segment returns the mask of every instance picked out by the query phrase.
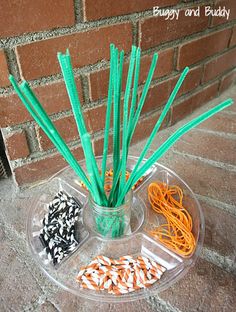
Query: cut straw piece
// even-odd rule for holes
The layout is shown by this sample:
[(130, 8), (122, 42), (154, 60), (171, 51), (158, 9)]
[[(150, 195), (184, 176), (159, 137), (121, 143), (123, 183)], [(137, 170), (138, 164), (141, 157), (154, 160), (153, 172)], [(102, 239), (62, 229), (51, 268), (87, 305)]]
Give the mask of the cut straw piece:
[(126, 184), (123, 190), (121, 195), (119, 197), (117, 202), (117, 206), (119, 206), (122, 202), (126, 194), (132, 187), (144, 174), (150, 167), (154, 165), (157, 160), (166, 153), (175, 142), (179, 140), (179, 138), (198, 125), (207, 119), (214, 115), (220, 111), (233, 104), (233, 100), (232, 99), (228, 99), (220, 104), (199, 116), (189, 122), (180, 128), (165, 141), (150, 158), (146, 161), (133, 178), (132, 181), (129, 179)]
[(127, 129), (128, 123), (128, 115), (129, 101), (132, 82), (134, 68), (135, 62), (136, 51), (136, 47), (132, 45), (131, 57), (129, 66), (127, 79), (125, 93), (124, 99), (123, 116), (123, 127), (122, 146), (122, 150), (121, 169), (121, 173), (120, 190), (122, 190), (125, 184), (126, 180), (126, 173), (127, 153), (127, 145), (128, 127)]
[(113, 65), (114, 59), (114, 44), (111, 44), (110, 47), (110, 74), (109, 79), (108, 96), (106, 114), (105, 128), (104, 135), (104, 145), (103, 149), (102, 168), (102, 184), (104, 189), (105, 180), (105, 176), (107, 161), (108, 149), (109, 141), (109, 137), (110, 121), (111, 117), (112, 99), (113, 88), (112, 81), (113, 70), (114, 64)]
[[(30, 102), (23, 93), (17, 83), (14, 77), (10, 75), (9, 79), (12, 85), (20, 99), (30, 114), (33, 118), (39, 125), (55, 146), (64, 158), (73, 169), (89, 190), (91, 190), (91, 185), (82, 169), (69, 149), (59, 134), (54, 126), (52, 127), (49, 123), (49, 127), (47, 122), (46, 125), (40, 117), (41, 113), (38, 115), (36, 111), (31, 106)], [(42, 107), (41, 107), (45, 114), (46, 114)], [(42, 105), (38, 102), (40, 106)], [(33, 94), (32, 90), (31, 91)]]
[(142, 93), (141, 98), (138, 105), (134, 118), (131, 129), (131, 133), (129, 134), (128, 143), (128, 148), (129, 146), (133, 135), (139, 119), (139, 117), (143, 107), (151, 82), (156, 66), (158, 58), (158, 54), (156, 53), (154, 53), (152, 61), (148, 75)]
[(144, 149), (143, 149), (133, 170), (130, 177), (131, 181), (134, 176), (144, 158), (156, 135), (156, 134), (160, 127), (176, 96), (189, 70), (187, 66), (182, 73), (171, 94), (159, 118), (153, 129), (151, 134), (146, 143)]
[[(85, 160), (88, 156), (92, 164), (92, 169), (96, 178), (93, 180), (97, 183), (91, 185), (94, 188), (98, 188), (100, 193), (102, 197), (102, 201), (106, 201), (106, 196), (103, 188), (101, 179), (93, 151), (91, 147), (91, 141), (88, 145), (85, 142), (86, 134), (88, 134), (83, 116), (77, 90), (73, 72), (70, 55), (68, 49), (65, 55), (58, 53), (58, 58), (61, 68), (62, 72), (65, 82), (67, 91), (70, 101), (72, 109), (75, 119), (79, 134), (81, 138), (81, 141), (84, 152)], [(88, 162), (86, 159), (86, 165)], [(88, 142), (87, 138), (86, 142)], [(96, 190), (93, 191), (96, 192)]]

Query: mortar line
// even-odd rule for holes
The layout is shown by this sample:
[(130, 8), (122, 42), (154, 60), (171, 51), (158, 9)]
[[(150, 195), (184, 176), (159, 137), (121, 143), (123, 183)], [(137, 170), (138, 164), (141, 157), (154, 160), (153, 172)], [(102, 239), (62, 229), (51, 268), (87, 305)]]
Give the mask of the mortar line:
[(148, 297), (148, 299), (146, 299), (147, 302), (152, 304), (156, 309), (157, 304), (159, 309), (160, 307), (161, 311), (159, 310), (157, 311), (164, 312), (180, 312), (182, 311), (173, 306), (167, 301), (166, 301), (159, 297), (158, 293), (157, 295)]
[[(139, 121), (143, 121), (148, 120), (150, 116), (152, 116), (156, 114), (156, 115), (161, 112), (162, 108), (162, 106), (154, 110), (142, 115), (140, 115)], [(103, 138), (104, 131), (103, 130), (99, 130), (101, 131), (98, 131), (94, 133), (93, 132), (94, 139), (99, 139)], [(113, 129), (111, 125), (109, 132), (109, 134), (112, 134)], [(123, 127), (124, 126), (121, 126), (121, 131)], [(136, 144), (138, 143), (133, 143)]]
[[(153, 10), (152, 9), (141, 12), (132, 13), (119, 16), (113, 16), (102, 19), (76, 23), (75, 25), (67, 27), (61, 27), (57, 29), (51, 30), (46, 30), (24, 34), (21, 34), (17, 36), (9, 37), (11, 38), (5, 37), (0, 40), (0, 47), (14, 47), (20, 44), (20, 45), (51, 38), (55, 38), (57, 36), (69, 34), (73, 34), (76, 32), (86, 30), (90, 30), (94, 28), (99, 27), (114, 25), (119, 23), (139, 20), (141, 18), (149, 17), (153, 17)], [(168, 8), (175, 9), (185, 9), (194, 6), (190, 3), (179, 3), (174, 6), (169, 6), (165, 7), (167, 10)], [(209, 4), (209, 0), (202, 0), (197, 4), (200, 5)], [(222, 27), (222, 24), (217, 26)], [(227, 25), (231, 23), (231, 20)]]
[[(61, 118), (69, 117), (73, 115), (72, 114), (71, 110), (68, 111), (60, 112), (52, 115), (50, 116), (53, 121), (58, 120)], [(141, 119), (148, 119), (149, 116), (154, 114), (158, 114), (161, 110), (165, 103), (162, 104), (162, 105), (151, 111), (146, 113), (141, 116)], [(189, 93), (185, 94), (175, 101), (176, 102), (173, 106), (179, 105), (179, 101), (180, 102), (184, 99), (192, 96), (198, 93), (200, 87), (194, 90), (189, 97)], [(84, 105), (83, 107), (84, 111), (85, 111), (90, 108), (94, 108), (100, 106), (105, 105), (105, 99), (95, 102), (95, 106), (91, 105)], [(24, 124), (20, 124), (12, 127), (9, 127), (10, 130), (17, 130), (22, 129), (22, 125), (31, 126), (31, 125), (35, 126), (36, 125), (34, 121), (29, 121)], [(51, 152), (56, 149), (49, 149), (42, 155), (47, 155), (51, 153)], [(39, 154), (29, 155), (35, 157), (41, 155), (42, 151)], [(100, 131), (96, 132), (99, 136)], [(74, 141), (74, 140), (69, 143), (69, 144)], [(73, 147), (73, 142), (71, 146)], [(17, 167), (19, 166), (18, 164)]]
[[(34, 120), (30, 120), (28, 121), (22, 122), (14, 125), (3, 127), (3, 129), (7, 129), (7, 131), (15, 131), (19, 130), (24, 129), (31, 126), (37, 126), (37, 124)], [(71, 116), (72, 114), (72, 112), (70, 108), (69, 110), (65, 110), (57, 113), (51, 114), (49, 116), (52, 121), (55, 121), (61, 118)]]
[(206, 196), (198, 194), (195, 194), (195, 195), (197, 198), (199, 200), (206, 203), (207, 204), (211, 205), (221, 210), (222, 211), (226, 212), (230, 214), (235, 217), (236, 217), (236, 206), (223, 202), (219, 201), (215, 199), (210, 198)]
[[(53, 147), (42, 151), (40, 150), (29, 155), (27, 158), (14, 160), (11, 161), (11, 165), (13, 169), (19, 168), (19, 167), (42, 160), (47, 156), (55, 156), (60, 155), (60, 154), (55, 147)], [(148, 112), (147, 114), (143, 115), (141, 115), (140, 121), (145, 120), (149, 120), (147, 119), (151, 116), (150, 115), (158, 114), (161, 110), (162, 107), (158, 107), (156, 110)], [(81, 146), (80, 141), (78, 138), (66, 143), (69, 148), (76, 148)], [(103, 134), (103, 130), (101, 130), (94, 133), (93, 134), (95, 140), (101, 138)], [(112, 132), (112, 126), (109, 133), (111, 134)], [(72, 114), (68, 115), (72, 117)], [(121, 129), (122, 131), (122, 126)]]
[(49, 298), (48, 300), (48, 296), (47, 294), (43, 292), (41, 295), (39, 295), (33, 303), (29, 303), (24, 310), (25, 311), (30, 311), (34, 312), (38, 311), (38, 312), (42, 309), (38, 310), (41, 306), (43, 304), (47, 301), (54, 307), (56, 312), (61, 312), (56, 306)]
[(203, 246), (201, 252), (200, 257), (205, 260), (213, 264), (227, 272), (236, 275), (236, 266), (235, 262), (228, 257), (220, 254), (214, 250), (208, 248)]
[[(217, 79), (210, 81), (203, 85), (198, 85), (195, 89), (191, 90), (188, 92), (182, 95), (175, 100), (172, 106), (173, 107), (175, 107), (182, 103), (184, 101), (189, 99), (193, 96), (197, 95), (199, 92), (203, 91), (209, 87), (210, 87), (216, 83), (218, 82), (219, 84), (219, 78), (215, 78)], [(202, 102), (201, 101), (202, 105), (200, 104), (199, 108), (204, 105), (213, 100), (218, 98), (219, 97), (218, 93), (217, 95), (210, 99), (206, 101)]]
[(20, 73), (18, 64), (15, 52), (13, 49), (8, 48), (4, 50), (7, 58), (7, 62), (9, 73), (10, 73), (15, 76), (16, 79), (19, 79), (20, 77)]
[[(57, 147), (53, 147), (46, 150), (41, 151), (32, 153), (29, 157), (15, 160), (12, 160), (11, 163), (12, 169), (15, 169), (21, 167), (25, 165), (32, 164), (38, 161), (46, 159), (44, 158), (48, 156), (50, 157), (59, 156), (60, 156), (64, 159), (62, 155), (60, 154), (56, 148)], [(76, 139), (68, 143), (66, 143), (69, 148), (73, 152), (76, 148), (80, 148), (81, 147), (80, 140)], [(65, 160), (66, 164), (68, 163)]]
[[(75, 77), (77, 77), (82, 74), (93, 73), (97, 71), (104, 70), (109, 68), (109, 60), (102, 60), (102, 61), (92, 64), (87, 65), (80, 68), (74, 68), (73, 70)], [(63, 81), (62, 73), (57, 73), (47, 76), (45, 76), (31, 80), (27, 80), (32, 87), (40, 86), (44, 86)], [(213, 60), (219, 56), (223, 55), (228, 52), (235, 49), (235, 45), (234, 47), (227, 48), (198, 62), (193, 64), (188, 67), (191, 69), (205, 64), (209, 61)], [(171, 43), (165, 43), (162, 45), (160, 45), (156, 48), (152, 48), (152, 50), (148, 50), (142, 51), (141, 56), (149, 55), (155, 52), (161, 52), (169, 49), (170, 48), (177, 49), (179, 44), (171, 42), (173, 45), (166, 47), (165, 45)], [(0, 95), (10, 95), (13, 93), (13, 89), (10, 85), (9, 87), (4, 87), (0, 88)], [(235, 70), (231, 68), (226, 71), (222, 73), (218, 76), (202, 85), (213, 82), (218, 79), (222, 78), (229, 73), (233, 72)], [(130, 53), (124, 57), (124, 62), (128, 61), (130, 57)], [(174, 72), (177, 76), (181, 71), (179, 71), (174, 68)], [(166, 75), (163, 77), (167, 77), (170, 75)]]
[[(208, 86), (212, 84), (212, 82), (211, 82), (206, 85), (202, 86), (200, 86), (200, 85), (196, 88), (182, 95), (178, 98), (175, 100), (175, 104), (173, 104), (173, 107), (178, 105), (183, 100), (187, 99), (192, 96), (193, 96), (199, 92), (197, 91), (202, 91), (203, 88), (207, 88)], [(87, 103), (83, 103), (83, 106), (84, 110), (87, 109), (94, 108), (98, 106), (103, 105), (106, 103), (106, 97), (100, 99), (90, 102), (90, 101)], [(173, 79), (179, 75), (177, 74), (173, 73), (168, 76), (164, 76), (158, 79), (153, 81), (151, 84), (151, 88), (156, 86), (160, 84), (168, 79)], [(68, 116), (71, 115), (71, 110), (67, 110), (56, 113), (53, 113), (49, 115), (52, 120), (56, 120), (62, 117)], [(33, 120), (29, 120), (31, 121), (22, 122), (15, 125), (8, 126), (9, 129), (16, 130), (20, 129), (23, 125), (27, 126), (35, 123)], [(142, 92), (144, 84), (143, 86), (143, 84), (138, 87), (138, 92)], [(122, 97), (124, 94), (124, 92), (122, 92)]]
[(236, 166), (229, 164), (204, 158), (203, 157), (190, 154), (182, 152), (180, 152), (174, 148), (172, 150), (174, 154), (175, 154), (188, 158), (200, 161), (204, 163), (212, 166), (218, 168), (223, 169), (227, 171), (234, 172), (236, 172)]
[(83, 109), (83, 111), (86, 106), (86, 104), (89, 105), (91, 101), (90, 100), (90, 81), (89, 74), (84, 74), (80, 76), (82, 88), (83, 98), (84, 98)]
[(178, 56), (179, 48), (180, 47), (176, 46), (174, 48), (173, 66), (173, 70), (176, 71), (177, 71), (177, 64)]
[(218, 136), (223, 138), (228, 139), (236, 140), (236, 134), (230, 133), (228, 132), (216, 131), (208, 129), (202, 128), (201, 128), (198, 127), (193, 130), (196, 131), (208, 134), (215, 135), (216, 137)]
[[(203, 85), (209, 82), (214, 82), (215, 80), (219, 80), (220, 83), (219, 86), (218, 90), (220, 94), (220, 90), (222, 79), (229, 74), (234, 73), (235, 69), (235, 67), (232, 67), (222, 72), (215, 77), (205, 82), (202, 81), (202, 85)], [(227, 54), (228, 50), (230, 52), (232, 50), (236, 50), (236, 47), (235, 47), (232, 49), (226, 50), (225, 52), (220, 55), (219, 56), (219, 57), (225, 55), (223, 54)], [(210, 61), (214, 60), (216, 58), (212, 58)], [(202, 64), (203, 65), (205, 66), (207, 62)]]
[(83, 22), (82, 7), (83, 7), (82, 5), (82, 1), (80, 0), (74, 0), (74, 6), (75, 18), (75, 22), (76, 24), (80, 22)]
[(230, 116), (234, 115), (232, 116), (236, 115), (236, 111), (231, 111), (230, 108), (230, 106), (226, 112), (226, 110), (222, 111), (225, 112), (223, 113)]
[[(83, 103), (83, 111), (88, 110), (92, 108), (96, 108), (96, 107), (104, 105), (106, 102), (106, 98), (108, 97), (106, 97), (90, 102), (90, 98), (89, 101), (87, 103)], [(59, 119), (63, 117), (70, 116), (72, 115), (71, 109), (63, 111), (56, 113), (50, 114), (50, 117), (53, 121)], [(28, 126), (29, 126), (36, 123), (32, 120), (20, 123), (16, 124), (18, 125), (12, 125), (7, 127), (12, 130), (16, 130), (21, 129), (23, 125)], [(155, 85), (160, 83), (164, 81), (166, 77), (167, 76), (164, 76), (159, 79), (154, 81)], [(143, 85), (140, 85), (138, 90), (139, 92), (142, 91), (143, 87)], [(172, 75), (171, 74), (170, 79), (176, 77)], [(122, 98), (123, 98), (124, 92), (123, 90), (122, 94)], [(82, 78), (81, 81), (82, 81), (84, 77), (80, 77)]]
[[(203, 89), (200, 86), (195, 89), (189, 93), (185, 94), (179, 98), (175, 101), (176, 103), (172, 106), (176, 106), (185, 99), (190, 97), (193, 96), (198, 93), (199, 89)], [(71, 110), (68, 111), (61, 112), (54, 114), (50, 116), (53, 121), (65, 117), (73, 116)], [(28, 121), (28, 122), (10, 127), (7, 127), (12, 130), (17, 130), (22, 129), (22, 126), (34, 126), (36, 125), (34, 121)], [(93, 105), (88, 105), (90, 106), (85, 105), (84, 108), (85, 110), (91, 108), (101, 105), (105, 105), (105, 99), (94, 102), (95, 106)], [(147, 113), (142, 116), (143, 119), (147, 118), (152, 114), (157, 113), (160, 111), (164, 104), (163, 104), (155, 110), (153, 110)], [(30, 155), (29, 157), (33, 157), (33, 158), (38, 156), (45, 157), (43, 156), (42, 155), (40, 151), (39, 154)], [(15, 163), (14, 168), (19, 167), (21, 163), (22, 162), (19, 162)], [(47, 155), (51, 153), (52, 150), (48, 150), (45, 154), (44, 152), (43, 155)], [(26, 164), (24, 160), (22, 164)], [(74, 144), (70, 145), (73, 146), (73, 145)]]
[[(179, 47), (180, 44), (183, 45), (191, 41), (194, 41), (211, 34), (224, 30), (231, 29), (236, 23), (234, 22), (235, 23), (231, 25), (227, 24), (227, 27), (224, 23), (224, 28), (221, 24), (221, 29), (219, 26), (214, 28), (204, 29), (206, 30), (198, 32), (187, 36), (179, 38), (174, 40), (161, 43), (153, 47), (147, 48), (149, 49), (142, 50), (142, 56), (151, 53), (155, 51), (158, 51), (162, 49), (166, 49), (174, 47)], [(215, 53), (217, 54), (221, 54), (225, 51), (228, 51), (228, 49), (231, 49), (235, 47), (235, 46), (231, 47), (227, 47), (219, 52)], [(210, 56), (205, 59), (208, 59), (212, 57), (213, 56)], [(200, 60), (199, 62), (195, 64), (197, 64), (201, 62)]]
[(139, 26), (139, 23), (140, 22), (136, 21), (132, 23), (132, 44), (136, 46), (138, 46), (139, 41), (138, 43)]
[(20, 45), (29, 44), (38, 41), (56, 38), (63, 35), (72, 35), (78, 32), (85, 32), (90, 30), (94, 30), (99, 27), (104, 27), (116, 25), (123, 23), (135, 21), (146, 17), (151, 16), (152, 10), (142, 12), (134, 13), (127, 15), (112, 17), (107, 18), (93, 21), (84, 22), (79, 22), (72, 26), (66, 27), (62, 27), (52, 30), (46, 30), (35, 32), (33, 32), (13, 37), (7, 38), (9, 37), (1, 38), (0, 41), (0, 48), (11, 48), (16, 47)]

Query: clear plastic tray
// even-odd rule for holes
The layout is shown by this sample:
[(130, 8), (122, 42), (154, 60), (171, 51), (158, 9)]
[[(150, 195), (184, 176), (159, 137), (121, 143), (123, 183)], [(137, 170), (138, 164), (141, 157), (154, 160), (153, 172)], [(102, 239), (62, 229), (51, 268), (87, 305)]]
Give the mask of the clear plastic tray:
[[(31, 208), (27, 223), (27, 232), (29, 244), (34, 258), (46, 274), (57, 284), (68, 291), (76, 295), (89, 299), (105, 302), (126, 302), (136, 300), (164, 290), (171, 286), (186, 274), (191, 266), (193, 266), (199, 254), (203, 243), (204, 233), (204, 219), (202, 211), (198, 201), (193, 193), (186, 183), (172, 171), (165, 167), (157, 163), (147, 172), (143, 181), (133, 192), (133, 203), (131, 213), (131, 231), (125, 236), (118, 239), (105, 239), (96, 233), (91, 226), (91, 222), (87, 207), (88, 203), (88, 192), (79, 185), (79, 180), (73, 171), (69, 168), (64, 169), (55, 175), (49, 180), (40, 186), (36, 196), (34, 194), (29, 202)], [(104, 291), (97, 291), (82, 289), (76, 281), (76, 277), (81, 266), (87, 265), (92, 259), (98, 255), (103, 255), (114, 258), (129, 254), (135, 256), (142, 255), (146, 256), (156, 261), (167, 269), (161, 279), (148, 288), (125, 294), (118, 296), (110, 294)], [(145, 232), (145, 227), (148, 227), (149, 222), (154, 223), (158, 225), (161, 221), (157, 214), (153, 213), (147, 198), (147, 188), (150, 183), (157, 180), (170, 184), (176, 184), (182, 188), (184, 192), (184, 203), (191, 215), (193, 220), (193, 233), (197, 242), (195, 250), (190, 257), (182, 257), (169, 250), (159, 242), (155, 240)], [(78, 198), (83, 205), (82, 216), (79, 225), (80, 242), (75, 250), (65, 258), (60, 264), (55, 266), (47, 261), (42, 254), (43, 246), (39, 238), (38, 234), (43, 225), (40, 222), (43, 218), (47, 210), (46, 204), (50, 202), (59, 190), (64, 190), (69, 194)], [(128, 168), (132, 169), (138, 158), (130, 156), (127, 163)], [(101, 157), (96, 157), (99, 167), (101, 163)], [(85, 162), (79, 162), (84, 169)]]

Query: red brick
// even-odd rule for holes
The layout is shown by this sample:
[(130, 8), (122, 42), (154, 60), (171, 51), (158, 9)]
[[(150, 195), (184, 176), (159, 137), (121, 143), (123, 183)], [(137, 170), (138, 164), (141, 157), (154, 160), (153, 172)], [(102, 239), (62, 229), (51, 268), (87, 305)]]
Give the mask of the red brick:
[(150, 88), (147, 95), (145, 103), (142, 110), (142, 114), (144, 114), (161, 107), (167, 100), (172, 90), (172, 86), (173, 82), (172, 79), (168, 79), (170, 80), (166, 80)]
[(215, 131), (223, 133), (227, 133), (236, 134), (236, 120), (234, 115), (226, 114), (225, 115), (224, 111), (221, 113), (219, 113), (212, 118), (208, 119), (198, 126), (198, 128), (203, 129), (209, 130), (211, 131)]
[[(104, 129), (105, 125), (106, 109), (106, 105), (100, 105), (102, 106), (97, 106), (86, 111), (86, 114), (88, 122), (88, 128), (92, 133), (97, 132)], [(111, 127), (112, 125), (113, 120), (111, 117)]]
[(157, 4), (157, 0), (150, 0), (146, 1), (140, 0), (128, 0), (130, 1), (122, 0), (118, 1), (108, 0), (105, 1), (101, 0), (92, 1), (94, 0), (83, 0), (84, 6), (84, 20), (93, 20), (105, 18), (113, 16), (123, 15), (153, 9), (153, 6), (157, 6), (162, 7), (169, 6), (177, 4), (180, 0), (159, 0)]
[(178, 39), (188, 35), (202, 31), (207, 28), (208, 24), (208, 18), (202, 13), (200, 17), (191, 17), (185, 16), (185, 10), (181, 10), (180, 13), (179, 19), (170, 20), (170, 19), (166, 20), (166, 17), (154, 17), (146, 19), (140, 22), (140, 44), (142, 49), (147, 49), (158, 45), (162, 43)]
[[(97, 100), (101, 98), (107, 97), (109, 77), (109, 69), (105, 69), (103, 70), (94, 72), (90, 74), (90, 94), (91, 100)], [(169, 49), (160, 52), (156, 69), (154, 73), (153, 79), (157, 79), (170, 73), (173, 69), (173, 65), (174, 49)], [(139, 83), (144, 83), (149, 70), (152, 58), (152, 55), (146, 55), (141, 58), (140, 73)], [(124, 65), (123, 78), (122, 84), (122, 89), (125, 90), (126, 81), (128, 69), (128, 64), (127, 61)]]
[[(189, 92), (199, 86), (201, 80), (202, 72), (202, 67), (200, 66), (194, 68), (190, 70), (185, 79), (177, 94), (176, 98), (180, 97), (180, 96)], [(161, 101), (161, 104), (168, 99), (176, 84), (180, 76), (181, 75), (178, 75), (173, 78), (172, 78), (165, 82), (161, 83), (162, 89), (158, 91), (162, 92), (161, 93), (158, 97), (158, 94), (154, 94), (153, 101), (155, 101), (155, 98), (161, 97), (166, 99), (163, 101)]]
[(172, 153), (170, 158), (165, 157), (165, 162), (166, 166), (175, 171), (192, 189), (195, 193), (223, 202), (230, 204), (235, 205), (236, 197), (236, 173), (233, 171), (225, 170), (225, 169), (213, 166), (205, 162), (195, 159), (190, 156), (183, 156), (176, 153)]
[(224, 311), (231, 312), (235, 311), (236, 295), (235, 287), (236, 279), (234, 275), (226, 272), (218, 267), (204, 260), (199, 259), (195, 267), (191, 269), (186, 276), (166, 291), (160, 293), (160, 298), (166, 301), (170, 305), (183, 312), (208, 311), (220, 312)]
[[(164, 81), (150, 88), (143, 108), (142, 113), (146, 113), (155, 110), (165, 104), (174, 88), (177, 81), (179, 77), (179, 75), (175, 77)], [(180, 97), (181, 95), (186, 93), (192, 90), (198, 86), (200, 82), (202, 73), (202, 71), (201, 67), (196, 67), (198, 68), (191, 69), (186, 78), (178, 93), (176, 98)]]
[[(156, 79), (165, 76), (169, 74), (173, 71), (174, 53), (174, 49), (170, 49), (158, 52), (159, 55), (156, 69), (154, 73), (153, 79)], [(143, 83), (147, 80), (146, 79), (151, 63), (152, 59), (152, 55), (146, 55), (141, 58), (140, 77), (139, 81)]]
[(233, 112), (236, 113), (236, 95), (234, 91), (235, 88), (234, 87), (231, 89), (229, 89), (229, 96), (233, 99), (234, 103), (234, 104), (228, 107), (223, 111), (231, 113)]
[(223, 77), (221, 80), (220, 87), (220, 91), (219, 89), (220, 93), (221, 93), (228, 89), (231, 85), (235, 83), (236, 77), (236, 72), (235, 70), (233, 71), (228, 74), (224, 76)]
[[(68, 142), (72, 141), (76, 139), (79, 141), (80, 139), (77, 129), (77, 127), (73, 116), (68, 116), (70, 117), (65, 117), (54, 121), (54, 124), (64, 140)], [(53, 147), (54, 146), (53, 144), (46, 135), (43, 131), (42, 129), (37, 126), (36, 130), (38, 139), (40, 144), (40, 148), (43, 150), (46, 150)]]
[(7, 152), (8, 155), (11, 160), (14, 160), (19, 158), (23, 158), (27, 157), (30, 153), (28, 145), (26, 136), (25, 131), (18, 131), (20, 132), (16, 132), (4, 138), (6, 148)]
[[(199, 86), (201, 81), (202, 75), (202, 66), (191, 68), (185, 79), (177, 95), (177, 98), (182, 95), (194, 89)], [(180, 75), (178, 75), (178, 76), (172, 80), (172, 89), (173, 89), (177, 81), (177, 78), (179, 78)]]
[[(48, 85), (35, 87), (34, 90), (39, 100), (49, 115), (71, 109), (69, 100), (64, 83), (65, 82), (56, 82)], [(18, 124), (28, 121), (32, 120), (31, 116), (28, 113), (24, 106), (19, 99), (17, 95), (13, 94), (12, 95), (5, 97), (4, 96), (0, 97), (0, 127), (6, 127), (11, 125)], [(81, 83), (80, 79), (76, 78), (79, 96), (82, 103), (83, 103), (83, 97)]]
[(182, 153), (198, 156), (215, 161), (229, 164), (236, 165), (236, 159), (235, 155), (236, 147), (236, 140), (229, 138), (223, 137), (213, 134), (206, 133), (194, 130), (184, 136), (180, 141), (176, 143), (174, 149)]
[(9, 74), (7, 62), (6, 57), (4, 51), (5, 50), (0, 50), (0, 87), (5, 87), (10, 85), (9, 79), (8, 78)]
[(89, 64), (93, 64), (104, 59), (109, 59), (109, 48), (110, 42), (116, 44), (119, 49), (123, 49), (127, 52), (130, 48), (132, 43), (132, 28), (131, 23), (124, 23), (98, 28), (87, 31), (45, 40), (35, 42), (21, 46), (16, 47), (18, 60), (22, 75), (26, 79), (33, 79), (54, 74), (60, 72), (59, 64), (57, 60), (57, 52), (63, 52), (69, 47), (72, 58), (73, 67), (81, 67)]
[(232, 34), (230, 42), (230, 47), (235, 46), (236, 44), (236, 26), (235, 26), (232, 31)]
[(17, 1), (1, 1), (0, 12), (0, 29), (1, 37), (15, 36), (23, 33), (40, 31), (60, 27), (73, 25), (75, 21), (74, 12), (74, 1), (70, 0), (39, 1), (24, 0), (19, 2)]
[(217, 96), (218, 90), (218, 82), (215, 83), (190, 96), (183, 100), (184, 101), (172, 108), (172, 114), (171, 123), (172, 125), (176, 122), (182, 119), (193, 112), (194, 110), (198, 108), (202, 105), (216, 96)]
[[(31, 184), (42, 180), (47, 179), (60, 170), (68, 165), (66, 161), (61, 156), (57, 154), (57, 155), (47, 157), (47, 158), (39, 160), (29, 164), (24, 165), (15, 169), (14, 172), (15, 179), (18, 185)], [(83, 159), (83, 152), (81, 147), (79, 147), (72, 150), (72, 152), (77, 160)]]
[(214, 16), (213, 15), (211, 25), (213, 26), (229, 22), (234, 19), (236, 19), (236, 4), (235, 0), (216, 0), (215, 3), (214, 9), (219, 9), (221, 6), (221, 8), (225, 7), (227, 10), (230, 9), (230, 13), (228, 21), (226, 17)]
[[(90, 85), (90, 96), (91, 100), (96, 100), (101, 99), (105, 97), (107, 97), (108, 90), (109, 74), (109, 69), (104, 69), (102, 70), (90, 73), (89, 77)], [(125, 86), (125, 77), (127, 76), (128, 64), (129, 63), (124, 63), (123, 71), (122, 90), (124, 90)]]
[(206, 82), (220, 75), (226, 71), (232, 69), (230, 68), (234, 68), (236, 63), (236, 47), (235, 49), (228, 51), (222, 55), (212, 60), (205, 64), (204, 68), (204, 72), (203, 81)]
[(206, 224), (205, 225), (205, 231), (204, 246), (219, 253), (220, 254), (233, 260), (234, 262), (236, 255), (236, 243), (235, 239), (236, 235), (236, 218), (228, 213), (221, 210), (215, 207), (204, 202), (200, 202), (204, 215)]
[[(104, 155), (103, 154), (104, 139), (102, 136), (101, 138), (97, 138), (94, 140), (93, 141), (93, 149), (96, 156)], [(110, 135), (109, 138), (109, 140), (108, 153), (112, 153), (112, 135)]]
[[(146, 118), (142, 118), (138, 123), (133, 136), (132, 143), (133, 144), (140, 142), (140, 141), (145, 139), (150, 136), (151, 133), (160, 115), (160, 112), (157, 112)], [(169, 118), (169, 114), (168, 113), (166, 117), (164, 120), (160, 129), (163, 129), (167, 127)]]
[(179, 50), (177, 68), (180, 69), (198, 62), (227, 48), (229, 41), (231, 33), (231, 29), (224, 29), (226, 30), (219, 31), (197, 39), (184, 44), (180, 46)]

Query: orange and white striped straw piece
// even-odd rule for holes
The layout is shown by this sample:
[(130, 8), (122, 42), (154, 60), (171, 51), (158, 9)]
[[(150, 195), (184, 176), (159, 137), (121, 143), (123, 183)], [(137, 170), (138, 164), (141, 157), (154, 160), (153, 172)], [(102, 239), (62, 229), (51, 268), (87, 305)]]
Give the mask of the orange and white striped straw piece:
[(143, 256), (139, 256), (135, 259), (132, 255), (123, 256), (118, 259), (113, 259), (105, 256), (99, 255), (91, 262), (86, 266), (81, 267), (76, 279), (82, 288), (93, 290), (106, 290), (108, 293), (118, 295), (126, 294), (133, 291), (152, 286), (157, 280), (159, 280), (166, 269), (153, 260)]

